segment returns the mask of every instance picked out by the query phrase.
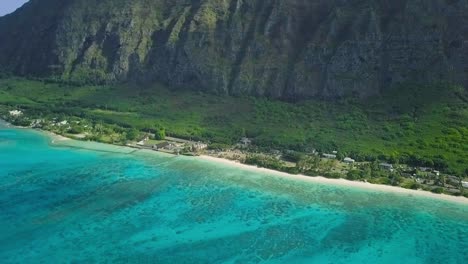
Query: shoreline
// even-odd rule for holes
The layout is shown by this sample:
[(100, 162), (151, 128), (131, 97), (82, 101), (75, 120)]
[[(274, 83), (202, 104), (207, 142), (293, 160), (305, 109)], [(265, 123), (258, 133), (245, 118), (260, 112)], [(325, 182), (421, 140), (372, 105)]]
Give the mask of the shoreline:
[(36, 130), (38, 131), (46, 133), (51, 138), (51, 142), (52, 144), (56, 144), (57, 141), (66, 141), (73, 140), (73, 139), (57, 134), (54, 133), (49, 131), (41, 130)]
[(455, 196), (444, 194), (438, 194), (422, 190), (417, 190), (407, 189), (400, 187), (387, 185), (367, 183), (366, 182), (352, 181), (344, 179), (332, 179), (319, 176), (315, 177), (298, 174), (291, 174), (284, 172), (274, 170), (241, 163), (231, 160), (204, 155), (196, 157), (197, 158), (203, 160), (217, 163), (255, 172), (268, 174), (288, 179), (299, 181), (312, 183), (327, 184), (346, 187), (357, 188), (380, 192), (384, 192), (403, 195), (414, 195), (422, 197), (431, 198), (468, 205), (468, 198), (461, 196)]
[[(259, 173), (263, 173), (266, 175), (281, 177), (287, 179), (298, 181), (313, 183), (326, 184), (351, 188), (358, 188), (373, 191), (391, 193), (401, 195), (415, 195), (420, 197), (424, 197), (462, 204), (468, 205), (468, 198), (461, 196), (455, 196), (444, 194), (438, 194), (427, 191), (407, 189), (401, 187), (379, 184), (375, 184), (364, 182), (345, 180), (347, 179), (332, 179), (321, 176), (314, 177), (300, 174), (293, 174), (241, 163), (236, 161), (205, 155), (199, 155), (201, 156), (189, 157), (195, 160), (202, 160), (234, 167), (241, 169)], [(39, 129), (39, 131), (49, 135), (51, 139), (51, 144), (58, 144), (54, 141), (72, 141), (83, 142), (81, 141), (56, 134), (52, 132)], [(163, 152), (155, 151), (148, 152), (143, 149), (104, 143), (94, 142), (111, 146), (126, 148), (138, 151), (142, 153), (155, 154), (168, 154)]]
[[(363, 189), (380, 192), (384, 192), (403, 195), (416, 195), (416, 196), (436, 199), (463, 204), (468, 205), (468, 198), (461, 196), (455, 196), (444, 194), (438, 194), (427, 191), (407, 189), (401, 187), (379, 184), (375, 184), (364, 182), (352, 181), (341, 178), (342, 179), (332, 179), (321, 176), (314, 177), (300, 174), (293, 174), (255, 166), (241, 163), (237, 161), (215, 157), (207, 155), (202, 155), (194, 157), (189, 157), (195, 160), (200, 160), (212, 162), (258, 173), (263, 173), (267, 176), (270, 175), (292, 180), (312, 183), (327, 184), (346, 187)], [(36, 129), (20, 127), (15, 126), (5, 122), (9, 128), (29, 129), (43, 133), (50, 138), (52, 145), (61, 145), (56, 142), (72, 141), (81, 142), (84, 142), (77, 140), (53, 133), (53, 132), (40, 129)], [(164, 154), (164, 152), (154, 151), (149, 152), (144, 149), (130, 147), (96, 142), (93, 143), (103, 144), (115, 147), (124, 148), (150, 154)], [(97, 151), (97, 149), (88, 149), (91, 150)], [(130, 152), (126, 154), (131, 154), (134, 152)]]

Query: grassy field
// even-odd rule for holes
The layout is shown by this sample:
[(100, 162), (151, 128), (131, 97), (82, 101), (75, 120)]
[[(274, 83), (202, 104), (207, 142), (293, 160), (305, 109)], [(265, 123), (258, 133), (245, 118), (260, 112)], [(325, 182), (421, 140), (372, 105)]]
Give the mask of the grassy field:
[(171, 91), (159, 85), (145, 87), (133, 85), (93, 86), (78, 86), (14, 78), (0, 79), (0, 104), (4, 110), (19, 108), (35, 116), (77, 116), (100, 122), (111, 123), (128, 128), (144, 129), (156, 124), (165, 127), (168, 135), (209, 141), (214, 143), (231, 145), (244, 136), (252, 138), (256, 146), (267, 149), (289, 149), (306, 152), (315, 149), (325, 152), (336, 150), (346, 156), (351, 156), (359, 160), (371, 160), (375, 159), (435, 167), (460, 175), (468, 173), (468, 95), (465, 89), (444, 85), (424, 86), (403, 86), (377, 98), (370, 98), (365, 101), (348, 100), (329, 103), (312, 100), (293, 103), (249, 97), (235, 97), (219, 96), (191, 91)]

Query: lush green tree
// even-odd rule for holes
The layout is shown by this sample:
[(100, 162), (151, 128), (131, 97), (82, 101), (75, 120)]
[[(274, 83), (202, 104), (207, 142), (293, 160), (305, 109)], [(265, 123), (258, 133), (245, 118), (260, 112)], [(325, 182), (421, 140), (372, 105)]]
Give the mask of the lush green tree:
[(104, 129), (104, 127), (102, 123), (99, 123), (95, 125), (94, 128), (95, 130), (99, 135), (103, 133)]
[(157, 129), (154, 132), (154, 138), (157, 140), (164, 140), (166, 137), (166, 132), (165, 128), (161, 127)]
[(395, 151), (396, 152), (392, 152), (387, 158), (388, 162), (393, 163), (391, 164), (395, 164), (399, 163), (399, 158), (400, 154), (399, 153)]
[(421, 184), (417, 183), (418, 182), (414, 182), (408, 187), (411, 189), (416, 190), (421, 188), (422, 187)]
[(247, 133), (245, 128), (241, 128), (240, 131), (240, 136), (243, 137), (247, 137)]
[(436, 183), (440, 186), (445, 187), (446, 181), (446, 177), (444, 175), (440, 175), (436, 180)]
[(76, 124), (78, 125), (75, 125), (71, 126), (71, 130), (70, 128), (69, 133), (74, 134), (79, 134), (84, 132), (84, 127), (80, 125)]
[(284, 166), (283, 162), (272, 157), (259, 155), (251, 154), (246, 157), (245, 163), (251, 165), (256, 165), (260, 167), (272, 169), (282, 171), (284, 171)]
[(12, 120), (12, 124), (16, 125), (17, 126), (21, 126), (26, 127), (31, 125), (31, 121), (27, 119), (21, 118), (16, 119)]
[(301, 159), (297, 164), (297, 169), (298, 167), (299, 171), (305, 172), (318, 168), (320, 161), (320, 157), (315, 155), (313, 156), (306, 156)]
[(306, 156), (302, 153), (293, 151), (286, 151), (282, 156), (283, 159), (287, 161), (294, 162), (298, 162), (304, 158)]
[(230, 148), (231, 146), (227, 144), (219, 143), (213, 143), (208, 146), (208, 149), (213, 150), (225, 150)]
[(346, 178), (349, 180), (356, 180), (360, 179), (361, 175), (360, 176), (360, 171), (356, 170), (350, 170), (347, 174)]
[(136, 129), (133, 128), (133, 129), (128, 130), (126, 134), (126, 139), (129, 140), (136, 140), (139, 136), (140, 132)]

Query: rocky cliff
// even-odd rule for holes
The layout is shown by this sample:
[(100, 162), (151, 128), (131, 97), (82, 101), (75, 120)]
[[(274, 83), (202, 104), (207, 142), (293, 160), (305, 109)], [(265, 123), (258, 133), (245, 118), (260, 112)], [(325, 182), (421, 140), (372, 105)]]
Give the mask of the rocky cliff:
[(20, 75), (55, 76), (69, 80), (86, 80), (95, 82), (136, 80), (165, 82), (171, 86), (229, 94), (249, 94), (292, 99), (312, 97), (370, 96), (403, 82), (430, 82), (447, 81), (468, 86), (468, 0), (66, 0), (32, 0), (13, 14), (0, 18), (0, 67)]

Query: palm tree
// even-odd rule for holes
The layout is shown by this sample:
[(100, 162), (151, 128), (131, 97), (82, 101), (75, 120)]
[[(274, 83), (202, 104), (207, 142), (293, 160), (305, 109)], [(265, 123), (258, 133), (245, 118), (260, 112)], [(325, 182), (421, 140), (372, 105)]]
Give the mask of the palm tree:
[(443, 187), (445, 187), (446, 179), (447, 178), (443, 175), (440, 175), (437, 180), (438, 184)]

